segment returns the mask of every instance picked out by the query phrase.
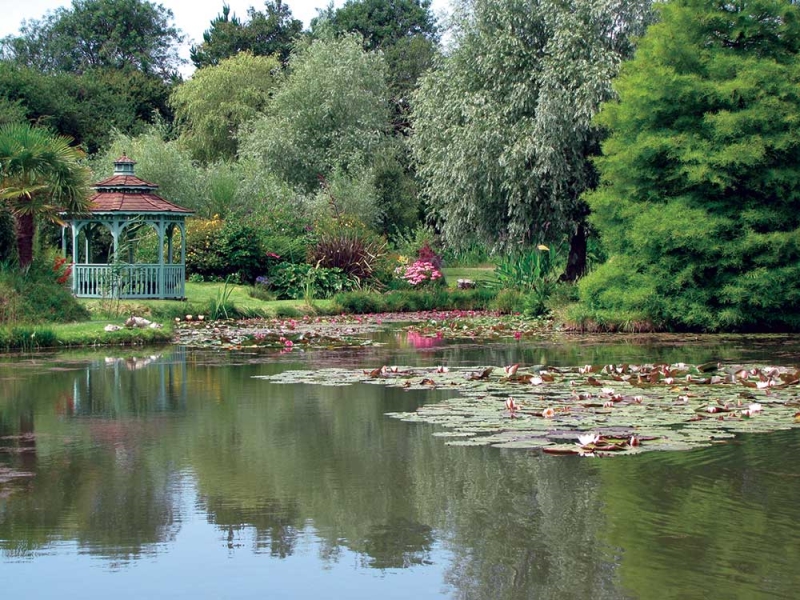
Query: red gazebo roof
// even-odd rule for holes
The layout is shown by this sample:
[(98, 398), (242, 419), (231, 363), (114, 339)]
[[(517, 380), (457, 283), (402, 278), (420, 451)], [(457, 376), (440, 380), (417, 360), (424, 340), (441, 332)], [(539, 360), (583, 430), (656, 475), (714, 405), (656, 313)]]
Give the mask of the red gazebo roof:
[(116, 191), (100, 192), (91, 197), (90, 212), (169, 212), (191, 214), (192, 211), (169, 202), (154, 194), (130, 193)]
[(194, 212), (163, 199), (153, 192), (159, 187), (157, 185), (143, 180), (135, 176), (133, 166), (136, 162), (124, 155), (115, 161), (114, 175), (97, 183), (92, 187), (97, 191), (90, 199), (90, 212), (95, 213), (120, 212), (137, 213), (147, 213), (164, 212), (190, 214)]

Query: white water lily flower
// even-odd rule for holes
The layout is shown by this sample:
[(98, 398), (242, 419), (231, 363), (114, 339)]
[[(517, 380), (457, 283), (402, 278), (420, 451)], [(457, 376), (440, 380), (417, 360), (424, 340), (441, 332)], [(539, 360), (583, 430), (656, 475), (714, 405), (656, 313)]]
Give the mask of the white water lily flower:
[(760, 412), (764, 409), (760, 403), (754, 403), (749, 405), (748, 409), (751, 415), (752, 414), (758, 412)]
[(533, 376), (530, 381), (531, 385), (537, 386), (542, 384), (544, 382), (543, 381), (542, 377), (537, 376)]
[(595, 444), (600, 440), (600, 435), (596, 433), (589, 433), (587, 434), (579, 435), (578, 438), (579, 444), (582, 448), (590, 445)]
[(614, 389), (609, 387), (604, 387), (601, 389), (601, 393), (604, 395), (613, 395), (614, 393)]

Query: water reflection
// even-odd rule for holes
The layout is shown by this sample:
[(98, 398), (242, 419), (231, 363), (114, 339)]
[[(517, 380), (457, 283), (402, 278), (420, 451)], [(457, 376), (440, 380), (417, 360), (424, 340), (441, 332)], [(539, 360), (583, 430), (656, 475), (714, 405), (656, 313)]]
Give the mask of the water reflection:
[[(446, 447), (431, 428), (384, 418), (384, 412), (412, 410), (421, 403), (440, 400), (445, 392), (423, 394), (371, 385), (329, 388), (275, 385), (251, 376), (325, 364), (326, 354), (258, 355), (208, 354), (176, 350), (114, 358), (92, 355), (65, 360), (17, 359), (0, 364), (0, 468), (36, 474), (0, 484), (0, 572), (13, 573), (18, 560), (30, 561), (42, 570), (41, 554), (52, 554), (68, 565), (74, 547), (121, 569), (148, 556), (159, 566), (201, 527), (214, 529), (215, 549), (242, 566), (252, 559), (287, 561), (311, 554), (311, 569), (327, 569), (355, 557), (356, 570), (337, 572), (339, 586), (350, 588), (362, 570), (388, 573), (389, 581), (403, 573), (436, 573), (440, 584), (415, 595), (484, 598), (657, 597), (666, 589), (679, 589), (686, 595), (736, 596), (739, 592), (790, 597), (800, 582), (794, 568), (800, 556), (792, 531), (799, 518), (800, 471), (789, 459), (800, 447), (798, 431), (742, 438), (729, 445), (680, 454), (648, 455), (603, 461), (547, 457), (534, 453)], [(611, 362), (634, 353), (643, 358), (642, 346), (623, 345), (587, 361), (599, 348), (553, 348), (520, 345), (480, 347), (466, 343), (434, 347), (428, 355), (397, 344), (370, 355), (358, 352), (336, 354), (336, 361), (357, 364), (466, 364)], [(694, 361), (755, 352), (753, 345), (696, 347)], [(223, 569), (199, 546), (193, 550), (206, 580), (223, 578)], [(246, 592), (256, 593), (257, 575), (238, 574)], [(681, 349), (661, 346), (648, 359), (662, 359)]]

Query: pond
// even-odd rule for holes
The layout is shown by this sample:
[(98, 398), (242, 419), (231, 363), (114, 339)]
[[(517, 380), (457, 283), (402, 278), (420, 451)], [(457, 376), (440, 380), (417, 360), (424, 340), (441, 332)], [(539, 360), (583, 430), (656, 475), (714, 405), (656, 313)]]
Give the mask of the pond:
[(419, 340), (402, 333), (378, 334), (379, 346), (348, 350), (299, 352), (212, 352), (182, 348), (5, 357), (0, 360), (0, 577), (4, 597), (169, 598), (409, 598), (517, 599), (532, 598), (796, 598), (800, 587), (800, 548), (795, 529), (800, 521), (800, 429), (738, 436), (721, 445), (684, 452), (655, 452), (606, 460), (548, 456), (538, 451), (448, 446), (430, 424), (405, 422), (385, 416), (444, 401), (455, 392), (410, 390), (367, 384), (338, 387), (275, 383), (259, 378), (288, 370), (339, 367), (367, 370), (383, 364), (473, 366), (519, 363), (558, 365), (635, 361), (800, 364), (800, 347), (793, 337), (591, 338), (565, 342), (479, 343)]

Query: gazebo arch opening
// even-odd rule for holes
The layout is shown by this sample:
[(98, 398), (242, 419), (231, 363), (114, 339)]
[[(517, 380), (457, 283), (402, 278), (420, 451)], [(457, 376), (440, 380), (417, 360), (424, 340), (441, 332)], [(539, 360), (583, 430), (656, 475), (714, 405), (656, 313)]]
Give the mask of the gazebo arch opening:
[(185, 298), (186, 216), (192, 212), (165, 200), (154, 193), (158, 186), (135, 177), (133, 168), (135, 162), (124, 156), (115, 161), (114, 176), (96, 184), (89, 214), (67, 216), (71, 234), (69, 243), (65, 240), (64, 248), (70, 247), (73, 261), (72, 290), (77, 297), (152, 298)]

